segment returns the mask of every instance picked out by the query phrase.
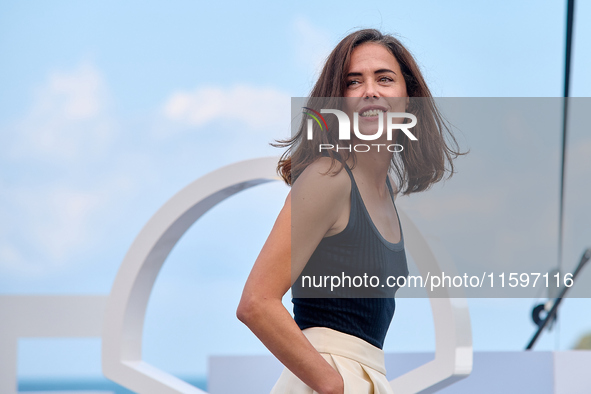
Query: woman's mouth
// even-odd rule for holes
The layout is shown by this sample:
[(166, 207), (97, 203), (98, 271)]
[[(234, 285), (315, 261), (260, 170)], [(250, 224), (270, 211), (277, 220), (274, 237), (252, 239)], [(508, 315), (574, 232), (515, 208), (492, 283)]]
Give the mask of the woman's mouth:
[(367, 110), (361, 113), (360, 114), (361, 117), (370, 117), (377, 116), (386, 111), (379, 109), (369, 109), (371, 110)]

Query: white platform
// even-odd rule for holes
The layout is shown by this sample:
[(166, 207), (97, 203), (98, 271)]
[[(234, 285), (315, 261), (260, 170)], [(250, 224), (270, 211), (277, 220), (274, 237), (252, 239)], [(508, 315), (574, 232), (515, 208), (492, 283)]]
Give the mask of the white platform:
[[(532, 393), (541, 394), (591, 394), (591, 351), (537, 352), (523, 352), (474, 352), (474, 361), (473, 370), (470, 376), (437, 392), (444, 394), (514, 394)], [(208, 394), (227, 394), (232, 393), (253, 394), (268, 393), (284, 368), (273, 356), (213, 356), (209, 358)], [(386, 357), (387, 378), (391, 380), (433, 359), (433, 353), (388, 353)]]
[(115, 394), (111, 391), (39, 391), (35, 392), (29, 391), (25, 391), (27, 392), (22, 392), (22, 394)]

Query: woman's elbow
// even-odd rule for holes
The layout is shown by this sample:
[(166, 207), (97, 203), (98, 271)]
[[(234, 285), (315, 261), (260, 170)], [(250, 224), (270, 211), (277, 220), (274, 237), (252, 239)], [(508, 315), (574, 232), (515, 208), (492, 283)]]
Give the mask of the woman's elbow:
[(248, 326), (256, 317), (258, 311), (260, 307), (259, 302), (256, 297), (243, 295), (243, 296), (237, 308), (236, 313), (237, 318), (243, 323)]

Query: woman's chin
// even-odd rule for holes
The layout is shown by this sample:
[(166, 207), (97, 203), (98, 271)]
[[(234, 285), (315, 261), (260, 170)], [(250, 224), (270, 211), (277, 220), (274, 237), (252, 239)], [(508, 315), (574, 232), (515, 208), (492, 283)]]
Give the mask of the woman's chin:
[(359, 134), (360, 134), (367, 137), (372, 137), (376, 139), (380, 138), (384, 133), (382, 129), (381, 135), (377, 135), (378, 131), (378, 127), (377, 120), (375, 124), (371, 124), (359, 125), (359, 130), (358, 128)]

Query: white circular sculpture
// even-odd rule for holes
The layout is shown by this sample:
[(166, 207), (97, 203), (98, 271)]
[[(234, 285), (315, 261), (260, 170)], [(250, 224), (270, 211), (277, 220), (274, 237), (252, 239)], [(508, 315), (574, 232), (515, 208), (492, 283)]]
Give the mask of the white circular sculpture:
[[(206, 392), (142, 361), (142, 339), (145, 314), (153, 285), (164, 262), (174, 246), (191, 225), (216, 204), (241, 191), (257, 185), (282, 179), (276, 173), (278, 157), (273, 156), (237, 162), (214, 171), (196, 180), (180, 191), (162, 206), (147, 223), (136, 238), (125, 256), (118, 272), (108, 299), (104, 317), (102, 340), (102, 368), (105, 376), (123, 386), (140, 394), (202, 394)], [(435, 359), (393, 380), (391, 384), (397, 393), (432, 393), (467, 376), (472, 370), (472, 346), (470, 322), (466, 300), (457, 298), (432, 298), (431, 302), (436, 338), (436, 348)], [(423, 276), (429, 271), (433, 275), (443, 271), (450, 272), (453, 268), (449, 263), (443, 268), (418, 229), (405, 213), (399, 209), (400, 219), (405, 232), (405, 247), (415, 261)]]

